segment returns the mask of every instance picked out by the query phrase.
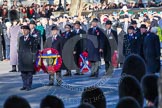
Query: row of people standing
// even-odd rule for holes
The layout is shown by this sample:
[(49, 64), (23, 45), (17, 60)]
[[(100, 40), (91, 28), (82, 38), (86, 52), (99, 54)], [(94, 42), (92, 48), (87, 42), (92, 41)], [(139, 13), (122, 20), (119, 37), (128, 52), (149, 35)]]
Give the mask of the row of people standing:
[[(111, 54), (108, 55), (109, 52), (111, 52), (111, 50), (109, 45), (108, 46), (106, 49), (110, 50), (110, 51), (104, 52), (104, 48), (104, 47), (106, 44), (107, 43), (103, 41), (109, 38), (110, 40), (113, 39), (115, 40), (117, 45), (117, 33), (111, 29), (111, 21), (108, 21), (106, 25), (109, 25), (109, 27), (107, 27), (109, 30), (110, 31), (106, 30), (104, 31), (104, 30), (98, 27), (98, 19), (94, 18), (92, 22), (92, 28), (89, 28), (88, 33), (88, 34), (90, 37), (91, 38), (95, 37), (96, 44), (98, 44), (98, 46), (96, 47), (94, 47), (92, 42), (90, 40), (86, 39), (82, 39), (76, 43), (76, 48), (74, 44), (74, 50), (71, 42), (74, 42), (73, 37), (78, 36), (79, 38), (79, 34), (86, 34), (86, 31), (83, 30), (82, 31), (80, 22), (77, 21), (74, 25), (74, 29), (75, 28), (72, 32), (72, 26), (68, 24), (65, 25), (65, 32), (63, 32), (60, 36), (59, 34), (59, 30), (57, 26), (56, 25), (52, 27), (52, 35), (49, 37), (47, 39), (44, 46), (46, 48), (53, 48), (57, 49), (62, 56), (63, 58), (63, 64), (62, 69), (66, 69), (67, 71), (67, 73), (63, 76), (71, 76), (71, 70), (74, 69), (74, 64), (75, 62), (77, 66), (79, 56), (83, 51), (87, 51), (89, 56), (88, 55), (88, 60), (90, 61), (92, 66), (91, 71), (92, 72), (91, 77), (98, 77), (99, 73), (99, 69), (101, 58), (102, 53), (103, 53), (106, 61), (107, 61), (107, 65), (106, 69), (108, 70), (111, 59), (107, 56), (111, 56)], [(52, 75), (50, 75), (50, 81), (49, 85), (53, 85), (54, 76)], [(58, 80), (61, 76), (61, 71), (59, 71), (57, 72), (58, 76), (57, 78)], [(77, 71), (76, 75), (80, 75), (81, 73), (79, 69), (77, 67)], [(109, 33), (109, 35), (106, 37), (105, 33), (104, 32), (105, 32)], [(31, 24), (34, 24), (31, 22), (29, 27), (31, 28)], [(72, 61), (73, 59), (74, 57), (76, 62)], [(86, 40), (86, 45), (84, 45), (84, 44)], [(30, 29), (30, 33), (31, 31), (33, 29)], [(31, 35), (34, 37), (34, 36), (32, 33)], [(72, 41), (68, 41), (71, 39), (72, 39)], [(66, 56), (63, 55), (66, 53)], [(113, 37), (115, 34), (115, 38)], [(22, 91), (24, 88), (23, 86)], [(18, 64), (21, 65), (21, 63)], [(116, 49), (117, 51), (117, 46)]]
[[(76, 47), (72, 48), (72, 43), (68, 43), (69, 40), (73, 37), (78, 36), (78, 38), (80, 34), (86, 34), (86, 31), (82, 30), (80, 22), (76, 22), (74, 25), (74, 29), (72, 32), (72, 27), (70, 24), (66, 24), (65, 27), (65, 32), (64, 32), (60, 34), (60, 30), (55, 24), (55, 27), (52, 27), (52, 32), (51, 36), (46, 40), (45, 38), (42, 38), (44, 35), (41, 36), (41, 32), (35, 28), (36, 23), (32, 20), (29, 25), (31, 37), (38, 37), (37, 41), (39, 43), (36, 49), (41, 49), (41, 47), (40, 43), (42, 43), (41, 39), (43, 40), (43, 45), (45, 42), (45, 47), (52, 47), (58, 50), (61, 55), (63, 51), (67, 53), (68, 53), (65, 58), (65, 60), (63, 56), (63, 63), (64, 65), (62, 69), (66, 69), (67, 71), (68, 72), (64, 75), (67, 76), (71, 76), (71, 70), (74, 69), (74, 64), (73, 58), (75, 58), (76, 65), (78, 63), (78, 59), (81, 52), (86, 51), (88, 52), (89, 56), (88, 55), (88, 60), (90, 61), (92, 66), (91, 71), (92, 72), (91, 77), (98, 77), (101, 58), (103, 55), (105, 62), (106, 67), (105, 65), (106, 74), (110, 75), (112, 72), (111, 68), (110, 70), (111, 64), (111, 58), (114, 53), (115, 50), (118, 50), (120, 54), (119, 55), (127, 57), (129, 55), (133, 53), (138, 54), (142, 56), (146, 59), (146, 54), (150, 54), (146, 50), (146, 48), (143, 48), (144, 46), (150, 48), (146, 45), (148, 44), (144, 35), (145, 33), (146, 32), (142, 29), (146, 29), (145, 25), (141, 25), (141, 26), (140, 30), (136, 31), (134, 26), (130, 26), (128, 29), (128, 34), (124, 35), (125, 34), (122, 29), (120, 27), (120, 31), (117, 35), (117, 32), (111, 29), (112, 22), (108, 20), (105, 25), (106, 30), (101, 29), (103, 28), (98, 27), (98, 19), (94, 18), (92, 22), (92, 27), (88, 29), (88, 31), (87, 35), (97, 38), (97, 42), (98, 46), (94, 47), (92, 42), (88, 40), (86, 40), (86, 45), (83, 45), (83, 44), (85, 40), (83, 39), (76, 44)], [(10, 35), (16, 40), (12, 40), (13, 44), (12, 42), (11, 52), (15, 55), (11, 58), (11, 64), (13, 68), (12, 71), (16, 71), (16, 65), (18, 64), (17, 57), (17, 47), (14, 47), (20, 45), (17, 43), (17, 39), (21, 39), (19, 34), (21, 30), (19, 25), (18, 25), (17, 21), (13, 21), (13, 25), (15, 25), (10, 28)], [(50, 85), (53, 85), (53, 75), (50, 75)], [(75, 68), (77, 71), (76, 75), (80, 75), (81, 74), (79, 68)], [(156, 54), (156, 61), (160, 57), (158, 52), (158, 56)], [(53, 38), (57, 33), (58, 40)], [(123, 52), (121, 52), (121, 48), (119, 48), (119, 44), (123, 48)], [(145, 34), (153, 34), (149, 32), (148, 32)], [(149, 64), (148, 72), (151, 66)], [(157, 51), (159, 51), (160, 48), (157, 48)], [(65, 47), (65, 43), (67, 48), (63, 49)], [(47, 31), (43, 30), (45, 34), (45, 32)], [(157, 38), (156, 41), (158, 41), (159, 40)], [(59, 40), (61, 42), (56, 42)], [(55, 33), (53, 30), (56, 30)], [(123, 62), (121, 59), (121, 63)], [(58, 78), (60, 75), (59, 73)], [(156, 47), (155, 44), (154, 47)], [(14, 62), (12, 62), (13, 59)]]
[(128, 34), (124, 35), (123, 48), (123, 55), (126, 57), (130, 55), (131, 54), (137, 54), (141, 56), (144, 60), (146, 64), (147, 72), (148, 74), (152, 74), (160, 71), (160, 55), (161, 57), (160, 48), (160, 44), (159, 37), (157, 35), (157, 28), (155, 27), (151, 28), (149, 32), (147, 29), (148, 28), (145, 24), (141, 24), (141, 27), (136, 29), (135, 28), (134, 26), (129, 26), (128, 30)]

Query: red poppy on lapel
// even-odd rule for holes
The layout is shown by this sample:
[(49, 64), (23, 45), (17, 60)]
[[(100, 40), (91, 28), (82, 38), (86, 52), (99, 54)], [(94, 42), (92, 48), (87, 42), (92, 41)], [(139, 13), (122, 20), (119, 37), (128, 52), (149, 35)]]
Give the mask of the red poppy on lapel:
[(97, 37), (99, 35), (99, 31), (97, 30), (96, 29)]
[(66, 34), (62, 34), (63, 38), (65, 35)]

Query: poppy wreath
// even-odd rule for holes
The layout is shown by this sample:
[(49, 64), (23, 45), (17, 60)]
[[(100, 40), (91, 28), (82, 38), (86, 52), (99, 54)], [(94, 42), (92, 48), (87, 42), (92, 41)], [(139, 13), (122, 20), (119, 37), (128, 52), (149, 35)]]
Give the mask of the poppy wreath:
[(39, 58), (42, 54), (43, 53), (39, 50), (36, 55), (36, 60), (34, 66), (36, 72), (39, 72), (41, 68), (42, 62), (43, 61)]
[(51, 73), (53, 74), (60, 70), (62, 63), (62, 59), (57, 50), (52, 48), (47, 48), (43, 50), (37, 54), (37, 58), (35, 68), (36, 66), (36, 70), (41, 70), (38, 68), (40, 68), (46, 73)]
[(80, 54), (79, 63), (80, 71), (83, 73), (89, 72), (91, 67), (90, 63), (87, 58), (88, 58), (88, 54), (85, 50), (84, 52)]

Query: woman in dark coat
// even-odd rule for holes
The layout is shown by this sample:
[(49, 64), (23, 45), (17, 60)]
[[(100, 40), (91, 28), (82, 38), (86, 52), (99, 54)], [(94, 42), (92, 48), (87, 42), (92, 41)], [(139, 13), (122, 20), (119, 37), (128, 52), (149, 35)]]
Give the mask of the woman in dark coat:
[(153, 27), (151, 30), (151, 32), (147, 34), (146, 38), (145, 36), (143, 51), (144, 49), (144, 57), (146, 62), (147, 72), (148, 74), (152, 74), (156, 72), (159, 72), (160, 68), (160, 55), (161, 57), (160, 48), (160, 43), (159, 38), (156, 34), (157, 32), (157, 28)]

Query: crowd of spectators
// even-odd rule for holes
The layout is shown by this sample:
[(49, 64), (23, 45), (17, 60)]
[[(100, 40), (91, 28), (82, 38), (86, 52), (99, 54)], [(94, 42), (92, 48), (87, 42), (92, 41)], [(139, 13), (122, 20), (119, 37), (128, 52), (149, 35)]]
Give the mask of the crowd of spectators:
[[(45, 3), (44, 3), (41, 5), (34, 3), (33, 2), (30, 6), (16, 1), (13, 1), (12, 6), (9, 7), (8, 5), (9, 5), (8, 1), (4, 1), (2, 6), (1, 4), (0, 7), (0, 17), (5, 18), (3, 19), (7, 18), (8, 14), (8, 11), (12, 9), (12, 10), (15, 9), (20, 13), (20, 17), (25, 18), (31, 18), (33, 16), (37, 18), (41, 17), (45, 17), (49, 18), (52, 14), (52, 12), (60, 11), (64, 11), (64, 8), (63, 4), (53, 5)], [(129, 8), (137, 8), (154, 7), (158, 7), (162, 6), (162, 2), (157, 3), (153, 1), (149, 2), (146, 4), (141, 1), (137, 2), (139, 3), (133, 2), (128, 2), (130, 3), (122, 2), (117, 3), (119, 4), (112, 2), (107, 3), (105, 2), (96, 4), (88, 3), (84, 5), (83, 10), (84, 11), (104, 10), (111, 9), (120, 9), (124, 6), (127, 6), (129, 10)], [(68, 11), (70, 10), (71, 4), (67, 3), (66, 4), (66, 8), (65, 10)]]
[(111, 2), (107, 3), (105, 2), (97, 4), (93, 4), (87, 5), (85, 6), (84, 10), (101, 10), (116, 9), (120, 9), (124, 6), (128, 6), (127, 7), (132, 9), (133, 8), (138, 8), (153, 7), (158, 7), (162, 6), (162, 2), (157, 3), (153, 1), (149, 1), (148, 3), (142, 3), (142, 1), (137, 2), (133, 1), (129, 2), (125, 3), (127, 2), (118, 2), (120, 3)]

